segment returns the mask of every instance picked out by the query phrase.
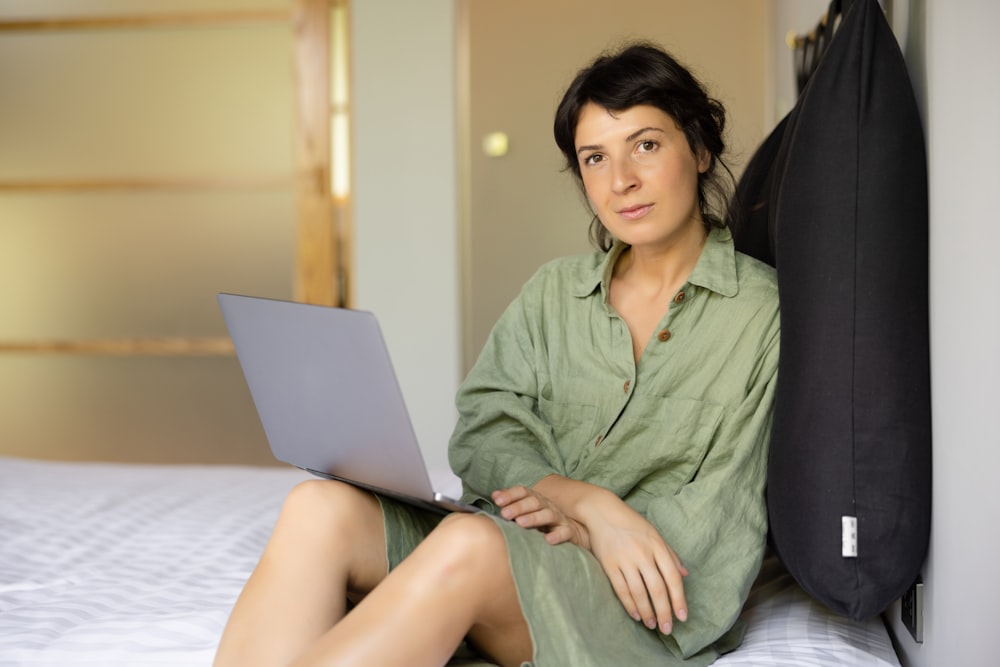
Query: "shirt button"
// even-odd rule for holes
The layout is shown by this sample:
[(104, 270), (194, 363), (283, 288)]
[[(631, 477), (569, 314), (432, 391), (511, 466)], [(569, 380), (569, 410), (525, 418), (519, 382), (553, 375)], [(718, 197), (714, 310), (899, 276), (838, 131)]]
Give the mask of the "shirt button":
[(626, 394), (628, 393), (630, 386), (630, 381), (627, 380), (624, 384), (623, 389)]
[(601, 436), (598, 436), (595, 442), (595, 446), (599, 446), (601, 443), (603, 439), (603, 435), (599, 435)]
[(661, 342), (665, 342), (669, 340), (671, 336), (669, 329), (664, 329), (659, 332), (657, 337)]
[(683, 302), (685, 298), (686, 295), (685, 295), (684, 291), (680, 291), (675, 295), (674, 300), (674, 302), (679, 304)]

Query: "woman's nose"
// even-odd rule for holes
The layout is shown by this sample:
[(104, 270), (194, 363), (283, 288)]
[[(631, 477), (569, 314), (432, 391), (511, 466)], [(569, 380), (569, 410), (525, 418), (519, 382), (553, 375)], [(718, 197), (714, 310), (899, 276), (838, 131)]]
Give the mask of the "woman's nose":
[(616, 194), (623, 194), (638, 186), (639, 183), (638, 174), (633, 165), (629, 160), (617, 161), (612, 167), (612, 188)]

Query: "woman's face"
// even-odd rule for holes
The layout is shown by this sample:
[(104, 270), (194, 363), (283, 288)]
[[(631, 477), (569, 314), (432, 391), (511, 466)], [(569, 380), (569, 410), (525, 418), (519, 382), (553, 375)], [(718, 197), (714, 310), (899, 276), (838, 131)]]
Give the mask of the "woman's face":
[(603, 107), (589, 102), (581, 111), (575, 132), (575, 144), (584, 188), (595, 213), (614, 238), (636, 247), (665, 247), (702, 224), (698, 200), (698, 176), (708, 168), (710, 159), (707, 150), (696, 156), (692, 151), (686, 137), (671, 116), (653, 105), (639, 105), (613, 114)]

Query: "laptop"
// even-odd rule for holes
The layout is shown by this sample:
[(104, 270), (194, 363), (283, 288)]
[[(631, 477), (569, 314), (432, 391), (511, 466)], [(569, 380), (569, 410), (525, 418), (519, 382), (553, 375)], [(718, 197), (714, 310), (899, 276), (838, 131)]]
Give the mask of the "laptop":
[(276, 458), (320, 477), (342, 481), (424, 508), (441, 513), (479, 510), (434, 490), (418, 443), (377, 320), (370, 312), (219, 293), (218, 301), (269, 444)]

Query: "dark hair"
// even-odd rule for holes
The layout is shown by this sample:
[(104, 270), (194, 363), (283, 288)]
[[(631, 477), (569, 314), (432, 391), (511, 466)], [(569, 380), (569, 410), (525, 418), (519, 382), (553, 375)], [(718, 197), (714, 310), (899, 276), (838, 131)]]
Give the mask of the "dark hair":
[[(574, 173), (581, 188), (583, 183), (575, 145), (575, 133), (581, 110), (591, 102), (611, 112), (621, 112), (638, 105), (650, 105), (658, 108), (673, 118), (684, 133), (693, 153), (697, 154), (702, 148), (710, 154), (710, 164), (705, 173), (699, 175), (698, 186), (699, 207), (706, 226), (722, 227), (726, 204), (734, 177), (721, 157), (726, 148), (723, 136), (726, 114), (722, 104), (708, 95), (700, 82), (672, 56), (653, 44), (638, 41), (616, 51), (602, 54), (589, 66), (579, 71), (559, 104), (554, 121), (555, 140), (566, 159), (566, 167)], [(590, 227), (590, 237), (595, 246), (606, 251), (613, 244), (610, 235), (595, 214)]]

